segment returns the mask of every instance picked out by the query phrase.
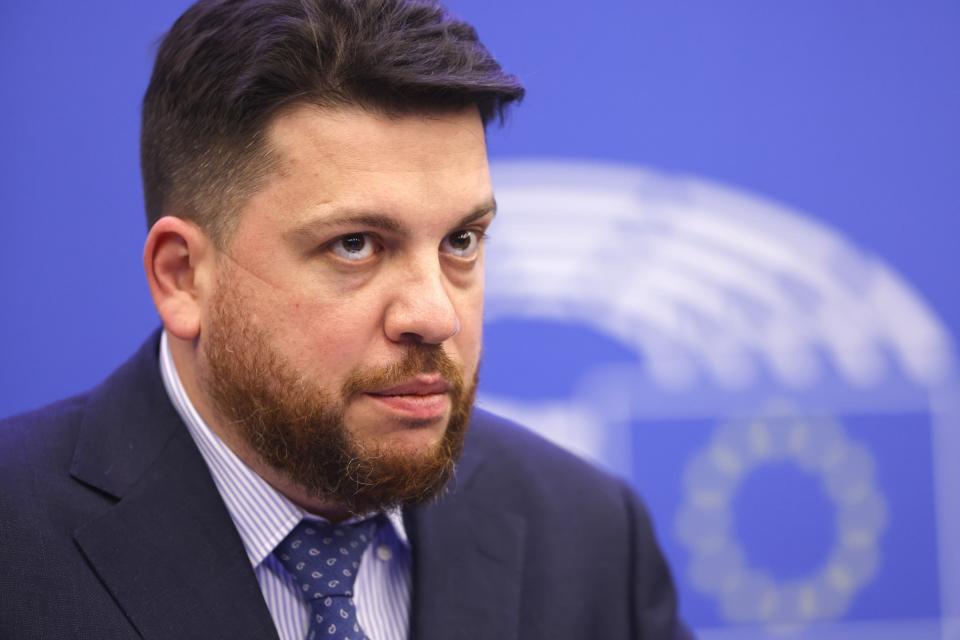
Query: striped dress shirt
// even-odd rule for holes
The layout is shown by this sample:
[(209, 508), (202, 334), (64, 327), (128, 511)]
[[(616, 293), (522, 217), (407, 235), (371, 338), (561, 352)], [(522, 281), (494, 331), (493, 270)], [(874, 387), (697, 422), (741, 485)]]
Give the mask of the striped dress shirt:
[[(160, 347), (160, 368), (164, 385), (173, 405), (188, 429), (211, 473), (214, 481), (240, 536), (281, 640), (303, 640), (308, 632), (310, 612), (293, 580), (273, 554), (275, 548), (303, 519), (324, 520), (318, 516), (304, 512), (243, 463), (203, 421), (184, 390), (169, 350), (167, 335), (163, 331)], [(396, 510), (386, 514), (390, 526), (381, 526), (375, 539), (363, 555), (355, 586), (355, 601), (360, 624), (371, 640), (407, 640), (411, 583), (411, 551), (400, 512)]]

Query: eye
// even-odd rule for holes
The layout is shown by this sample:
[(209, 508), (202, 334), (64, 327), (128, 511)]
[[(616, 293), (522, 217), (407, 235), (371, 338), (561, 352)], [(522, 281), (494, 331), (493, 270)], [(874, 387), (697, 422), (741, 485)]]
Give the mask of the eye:
[(375, 241), (370, 234), (364, 233), (353, 233), (341, 237), (333, 241), (329, 249), (338, 257), (344, 260), (358, 262), (366, 260), (375, 254), (379, 249)]
[(441, 245), (441, 250), (460, 258), (471, 258), (475, 256), (478, 250), (481, 238), (478, 232), (473, 230), (458, 230), (448, 235), (443, 241)]

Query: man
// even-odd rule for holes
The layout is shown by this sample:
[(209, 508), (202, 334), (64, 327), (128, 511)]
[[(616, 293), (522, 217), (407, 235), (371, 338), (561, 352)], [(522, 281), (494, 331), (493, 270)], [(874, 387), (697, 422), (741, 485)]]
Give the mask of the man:
[(484, 127), (524, 92), (479, 43), (473, 29), (432, 4), (394, 0), (200, 0), (177, 21), (160, 48), (143, 108), (142, 163), (149, 230), (143, 254), (147, 280), (164, 327), (129, 361), (93, 392), (11, 419), (0, 427), (0, 548), (3, 555), (0, 636), (15, 638), (666, 638), (678, 633), (672, 582), (641, 504), (626, 487), (503, 420), (472, 409), (480, 357), (485, 232), (496, 214), (485, 149)]

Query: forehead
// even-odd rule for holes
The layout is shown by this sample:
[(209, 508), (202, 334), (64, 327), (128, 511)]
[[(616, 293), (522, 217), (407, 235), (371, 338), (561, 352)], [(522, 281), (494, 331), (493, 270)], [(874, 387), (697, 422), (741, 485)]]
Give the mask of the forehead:
[(330, 109), (301, 105), (283, 113), (273, 120), (267, 132), (267, 142), (274, 159), (274, 172), (265, 185), (264, 197), (282, 200), (283, 210), (296, 219), (308, 214), (307, 209), (329, 203), (349, 204), (360, 207), (402, 209), (406, 207), (450, 207), (460, 200), (488, 200), (491, 196), (483, 124), (475, 108), (449, 113), (390, 116), (355, 107)]
[(393, 221), (409, 234), (431, 234), (449, 231), (448, 226), (494, 200), (490, 183), (483, 124), (476, 109), (443, 114), (384, 115), (353, 106), (333, 109), (300, 105), (277, 116), (267, 129), (267, 143), (272, 159), (272, 170), (240, 209), (237, 231), (231, 242), (235, 248), (249, 244), (263, 249), (264, 243), (278, 236), (290, 238), (303, 228), (319, 228), (332, 218), (343, 217), (343, 211), (373, 215)]
[(479, 114), (475, 108), (449, 112), (389, 115), (354, 106), (327, 108), (301, 104), (283, 112), (272, 120), (267, 131), (268, 143), (277, 154), (283, 168), (295, 168), (298, 163), (323, 160), (332, 164), (332, 168), (348, 170), (392, 170), (401, 168), (437, 171), (453, 162), (468, 162), (485, 159), (485, 134)]
[(279, 234), (288, 238), (302, 228), (317, 228), (329, 219), (343, 217), (345, 211), (389, 218), (410, 233), (433, 233), (493, 201), (489, 175), (483, 124), (475, 108), (452, 113), (387, 116), (357, 107), (325, 108), (299, 104), (275, 117), (266, 130), (266, 143), (271, 156), (271, 169), (238, 210), (238, 223), (230, 243), (236, 250), (248, 244), (263, 247), (263, 243)]

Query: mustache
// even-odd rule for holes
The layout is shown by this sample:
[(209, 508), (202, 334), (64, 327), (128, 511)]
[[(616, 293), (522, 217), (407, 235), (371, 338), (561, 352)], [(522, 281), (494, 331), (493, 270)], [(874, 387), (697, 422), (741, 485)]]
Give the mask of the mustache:
[(349, 375), (343, 386), (342, 391), (345, 400), (367, 391), (399, 385), (418, 375), (438, 374), (451, 386), (451, 393), (455, 399), (462, 395), (464, 388), (463, 378), (458, 367), (440, 345), (414, 343), (407, 347), (400, 361), (384, 367), (371, 368), (355, 371)]

